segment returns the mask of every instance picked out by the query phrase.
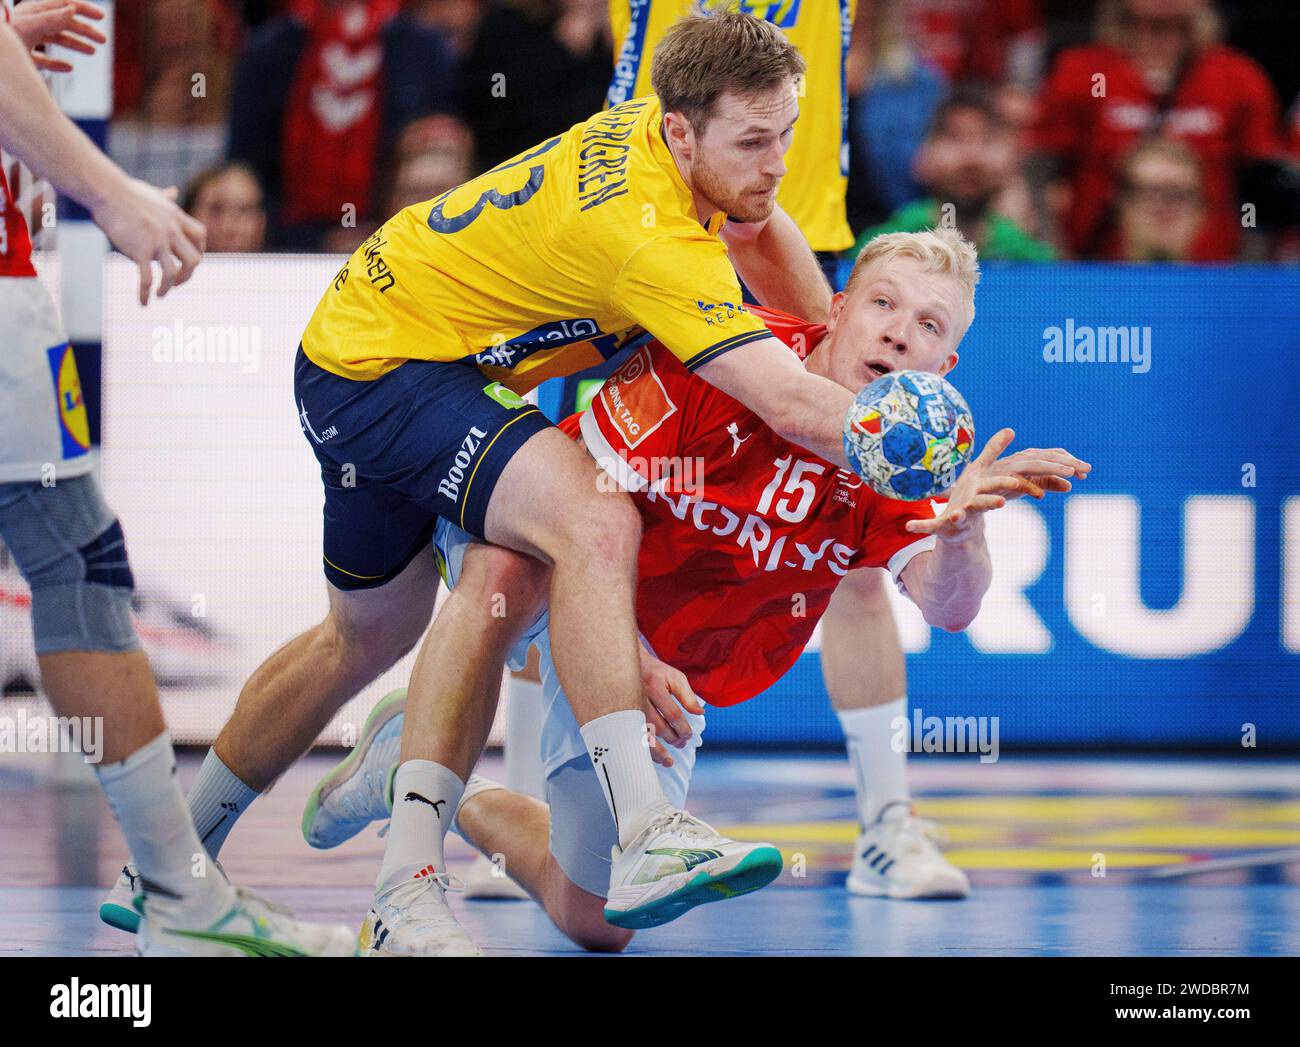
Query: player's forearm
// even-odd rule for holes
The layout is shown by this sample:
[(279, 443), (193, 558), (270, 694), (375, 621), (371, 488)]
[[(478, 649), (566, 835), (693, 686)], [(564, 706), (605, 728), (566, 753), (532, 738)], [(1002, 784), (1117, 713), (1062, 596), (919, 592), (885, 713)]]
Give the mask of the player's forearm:
[(38, 175), (47, 179), (61, 192), (93, 211), (125, 176), (58, 108), (33, 64), (23, 43), (9, 26), (0, 22), (0, 144)]
[(939, 539), (934, 550), (915, 556), (904, 570), (903, 581), (910, 597), (919, 608), (928, 623), (950, 632), (956, 632), (966, 628), (975, 619), (992, 579), (992, 565), (981, 521), (976, 531), (963, 541), (950, 543)]
[(700, 368), (697, 372), (704, 379), (745, 405), (781, 436), (845, 468), (850, 468), (843, 446), (843, 421), (855, 397), (847, 389), (830, 380), (808, 372), (790, 349), (772, 337), (734, 349)]
[(831, 290), (813, 252), (796, 223), (778, 206), (769, 219), (755, 232), (731, 223), (724, 227), (724, 236), (733, 264), (753, 295), (763, 304), (814, 322), (823, 322), (829, 317)]

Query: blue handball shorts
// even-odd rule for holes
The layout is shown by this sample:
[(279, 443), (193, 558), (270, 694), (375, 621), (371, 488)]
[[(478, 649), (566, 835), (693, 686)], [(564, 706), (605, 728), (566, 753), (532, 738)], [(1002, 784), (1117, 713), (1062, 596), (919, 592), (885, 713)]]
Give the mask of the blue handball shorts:
[(398, 575), (431, 540), (437, 518), (446, 518), (476, 537), (483, 537), (488, 502), (505, 465), (530, 437), (551, 424), (539, 410), (468, 363), (412, 360), (372, 381), (357, 381), (338, 376), (314, 364), (299, 347), (295, 365), (295, 396), (300, 424), (319, 461), (325, 493), (323, 558), (326, 580), (342, 590), (377, 588)]
[[(539, 751), (547, 782), (547, 802), (551, 808), (549, 849), (567, 877), (584, 891), (603, 897), (607, 894), (611, 867), (611, 848), (618, 843), (618, 832), (577, 723), (554, 666), (550, 643), (548, 614), (544, 609), (508, 654), (510, 668), (520, 670), (526, 662), (529, 646), (538, 646), (544, 708)], [(666, 798), (674, 807), (685, 808), (688, 790), (705, 726), (705, 716), (684, 712), (693, 734), (683, 749), (669, 747), (674, 766), (654, 765)], [(434, 538), (440, 572), (449, 588), (454, 588), (462, 572), (464, 556), (475, 540), (468, 532), (440, 519)]]

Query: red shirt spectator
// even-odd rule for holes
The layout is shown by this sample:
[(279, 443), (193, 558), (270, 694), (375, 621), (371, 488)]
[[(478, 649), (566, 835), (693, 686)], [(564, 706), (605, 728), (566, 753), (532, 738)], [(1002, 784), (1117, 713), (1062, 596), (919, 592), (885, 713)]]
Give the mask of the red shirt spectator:
[(972, 80), (1001, 85), (1005, 81), (1028, 83), (1037, 80), (1042, 49), (1043, 23), (1038, 0), (904, 0), (907, 22), (918, 53), (943, 72), (949, 83)]
[(1234, 258), (1240, 241), (1241, 225), (1236, 194), (1236, 175), (1241, 162), (1278, 156), (1281, 151), (1278, 105), (1272, 86), (1254, 60), (1231, 48), (1213, 43), (1191, 54), (1164, 104), (1129, 53), (1107, 44), (1095, 44), (1062, 52), (1046, 86), (1040, 121), (1033, 136), (1035, 149), (1063, 160), (1072, 195), (1063, 228), (1070, 252), (1082, 257), (1114, 257), (1118, 250), (1114, 233), (1114, 214), (1122, 159), (1142, 137), (1156, 133), (1188, 144), (1202, 161), (1206, 216), (1191, 255), (1196, 261)]

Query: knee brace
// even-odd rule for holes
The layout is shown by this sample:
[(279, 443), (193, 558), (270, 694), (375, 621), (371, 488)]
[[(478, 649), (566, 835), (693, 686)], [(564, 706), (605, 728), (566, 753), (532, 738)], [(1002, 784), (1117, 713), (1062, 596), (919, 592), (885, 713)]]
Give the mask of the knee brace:
[(5, 541), (32, 593), (32, 618), (36, 652), (42, 654), (73, 650), (88, 650), (120, 653), (140, 647), (131, 616), (131, 600), (134, 586), (121, 525), (104, 502), (93, 479), (79, 477), (48, 488), (33, 486), (1, 523)]

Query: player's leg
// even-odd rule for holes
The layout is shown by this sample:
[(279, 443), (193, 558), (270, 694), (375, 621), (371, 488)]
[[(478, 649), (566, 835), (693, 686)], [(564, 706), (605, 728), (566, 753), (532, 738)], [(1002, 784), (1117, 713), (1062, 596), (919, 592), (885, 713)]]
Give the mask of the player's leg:
[(557, 670), (591, 756), (600, 762), (612, 816), (619, 828), (620, 843), (627, 846), (638, 833), (651, 808), (665, 802), (647, 747), (633, 593), (641, 524), (638, 512), (626, 493), (609, 490), (596, 464), (584, 450), (557, 430), (540, 434), (506, 465), (485, 517), (485, 537), (490, 541), (531, 552), (553, 565), (549, 597), (550, 637)]
[[(560, 675), (573, 682), (584, 741), (601, 766), (610, 808), (626, 845), (640, 837), (649, 823), (672, 817), (647, 749), (632, 594), (641, 521), (629, 497), (598, 482), (597, 467), (590, 457), (533, 409), (503, 408), (516, 416), (503, 420), (500, 396), (482, 396), (481, 375), (463, 376), (445, 369), (439, 373), (438, 407), (458, 413), (462, 427), (485, 436), (472, 442), (457, 473), (456, 499), (440, 513), (463, 521), (465, 529), (499, 546), (515, 548), (551, 565), (550, 600), (555, 643), (562, 650)], [(472, 710), (476, 687), (444, 687), (410, 690), (402, 759), (416, 765), (419, 788), (398, 788), (421, 796), (431, 789), (453, 809), (477, 753), (473, 727), (484, 715)], [(459, 665), (467, 682), (499, 671), (508, 619), (495, 619), (487, 605), (496, 595), (489, 590), (446, 603), (447, 628), (435, 623), (420, 657), (433, 666)], [(398, 803), (388, 839), (388, 850), (401, 858), (386, 862), (379, 893), (402, 868), (436, 866), (427, 814)], [(496, 640), (469, 637), (469, 628), (495, 631)], [(491, 663), (470, 664), (470, 659), (490, 658)]]
[[(395, 503), (366, 485), (350, 491), (345, 520), (362, 535), (386, 522), (382, 533), (407, 535), (384, 565), (391, 576), (363, 588), (342, 588), (353, 583), (341, 572), (326, 578), (329, 606), (324, 620), (278, 649), (255, 671), (243, 687), (231, 717), (208, 752), (187, 797), (191, 816), (207, 854), (215, 860), (236, 823), (262, 792), (303, 755), (340, 708), (415, 646), (430, 621), (439, 577), (428, 538), (433, 522), (424, 511)], [(101, 916), (115, 927), (132, 932), (135, 922), (129, 902), (136, 870), (128, 864), (101, 908)], [(326, 540), (332, 545), (341, 540), (333, 530)]]
[(546, 777), (540, 754), (540, 741), (544, 707), (544, 699), (540, 673), (540, 654), (536, 646), (530, 646), (525, 667), (510, 674), (506, 694), (507, 710), (506, 736), (504, 748), (505, 784), (511, 790), (544, 802), (546, 794)]
[(274, 913), (252, 895), (237, 894), (218, 870), (202, 860), (202, 847), (175, 779), (175, 762), (148, 661), (140, 649), (129, 612), (133, 583), (121, 528), (90, 476), (83, 475), (44, 486), (38, 483), (0, 485), (0, 535), (31, 589), (33, 629), (45, 693), (59, 716), (98, 718), (102, 724), (103, 760), (96, 768), (98, 779), (140, 869), (138, 903), (147, 918), (141, 951), (182, 954), (352, 954), (356, 944), (348, 928), (301, 924), (286, 915)]
[[(362, 946), (377, 955), (467, 955), (477, 951), (447, 910), (444, 895), (449, 885), (442, 842), (493, 724), (506, 656), (528, 626), (533, 623), (545, 601), (549, 569), (527, 556), (480, 542), (471, 542), (465, 552), (453, 586), (417, 656), (408, 691), (401, 760), (391, 784), (392, 821), (376, 886), (374, 904), (363, 925)], [(450, 661), (441, 652), (456, 651)]]
[[(278, 649), (252, 674), (241, 691), (235, 710), (216, 741), (211, 754), (255, 794), (264, 790), (308, 749), (341, 707), (413, 648), (430, 623), (439, 580), (431, 548), (424, 548), (392, 580), (377, 588), (345, 590), (327, 582), (329, 608), (324, 620)], [(204, 840), (215, 856), (230, 827), (222, 825), (219, 839)]]
[[(599, 952), (620, 952), (629, 943), (635, 932), (610, 925), (604, 918), (605, 895), (609, 880), (609, 854), (618, 839), (588, 758), (580, 756), (559, 768), (548, 784), (551, 805), (475, 777), (456, 815), (456, 830), (543, 906), (556, 927), (583, 949)], [(563, 828), (559, 838), (554, 835), (552, 822), (553, 809)], [(586, 887), (574, 881), (566, 868), (573, 870)]]
[(853, 771), (860, 829), (847, 886), (854, 893), (902, 898), (961, 897), (970, 891), (966, 876), (942, 856), (937, 845), (941, 833), (937, 826), (911, 815), (912, 800), (906, 779), (906, 749), (894, 745), (897, 718), (907, 719), (905, 660), (885, 587), (888, 578), (883, 570), (863, 569), (851, 571), (838, 587), (822, 620), (822, 665), (824, 680), (846, 737), (849, 761)]
[[(505, 787), (511, 791), (544, 803), (546, 796), (546, 779), (540, 756), (540, 738), (543, 710), (543, 699), (539, 668), (539, 652), (530, 645), (525, 668), (511, 672), (506, 687), (506, 721), (503, 754), (505, 766)], [(478, 854), (465, 875), (465, 898), (527, 901), (529, 895), (515, 880), (483, 854)]]

